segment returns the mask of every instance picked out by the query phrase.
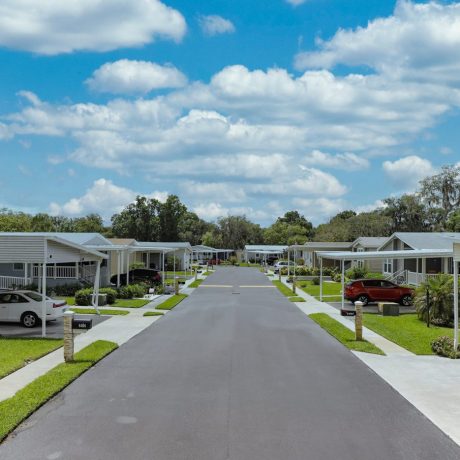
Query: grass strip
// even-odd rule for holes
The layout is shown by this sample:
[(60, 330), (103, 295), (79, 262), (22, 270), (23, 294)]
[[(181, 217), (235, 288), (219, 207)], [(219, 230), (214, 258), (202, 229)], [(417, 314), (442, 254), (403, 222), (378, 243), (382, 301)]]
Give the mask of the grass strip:
[(117, 299), (114, 303), (110, 305), (113, 307), (134, 308), (140, 308), (150, 303), (150, 300), (142, 299)]
[(385, 355), (385, 353), (379, 348), (373, 344), (367, 341), (355, 341), (355, 333), (325, 313), (316, 313), (314, 314), (310, 314), (309, 317), (336, 339), (349, 349), (351, 350), (381, 355)]
[(282, 294), (288, 297), (291, 297), (295, 295), (295, 294), (292, 290), (292, 289), (283, 284), (281, 281), (277, 280), (273, 280), (272, 282), (278, 289)]
[[(101, 315), (109, 315), (113, 316), (118, 315), (127, 315), (131, 312), (127, 311), (119, 310), (107, 309), (99, 308)], [(72, 307), (71, 310), (76, 313), (79, 314), (84, 314), (93, 315), (97, 314), (96, 310), (92, 308), (78, 308)]]
[(203, 276), (208, 276), (212, 274), (214, 272), (210, 271), (207, 271), (203, 273)]
[(305, 299), (301, 297), (297, 296), (293, 296), (295, 297), (290, 297), (289, 300), (291, 302), (305, 302)]
[(75, 361), (72, 363), (62, 363), (17, 392), (14, 396), (4, 401), (0, 402), (0, 442), (23, 421), (34, 412), (88, 369), (94, 365), (99, 361), (118, 347), (116, 343), (105, 341), (96, 341), (79, 352), (75, 354)]
[(187, 287), (194, 288), (198, 288), (204, 280), (202, 279), (198, 279), (194, 281)]
[[(323, 300), (327, 302), (328, 301), (341, 301), (341, 289), (342, 291), (341, 283), (329, 282), (323, 282)], [(296, 284), (306, 293), (313, 296), (319, 300), (320, 286), (312, 283), (312, 281), (300, 281)]]
[(16, 338), (0, 337), (0, 379), (11, 373), (40, 358), (62, 346), (64, 340), (60, 339), (26, 338)]
[(165, 310), (170, 310), (172, 309), (183, 300), (187, 297), (189, 297), (185, 294), (178, 294), (170, 297), (165, 301), (158, 306), (157, 305), (156, 309)]
[(364, 326), (402, 347), (417, 355), (430, 355), (434, 354), (431, 348), (431, 341), (441, 336), (446, 336), (453, 337), (453, 329), (440, 327), (432, 325), (428, 328), (425, 322), (419, 320), (416, 314), (406, 314), (395, 317), (383, 316), (375, 314), (366, 313), (364, 316)]
[(143, 314), (144, 317), (158, 316), (162, 316), (165, 314), (162, 312), (158, 312), (148, 311)]

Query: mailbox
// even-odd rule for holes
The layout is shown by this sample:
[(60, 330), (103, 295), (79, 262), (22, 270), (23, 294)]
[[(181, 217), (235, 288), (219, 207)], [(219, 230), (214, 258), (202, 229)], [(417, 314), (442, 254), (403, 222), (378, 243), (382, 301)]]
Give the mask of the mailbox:
[(92, 319), (73, 319), (72, 322), (72, 329), (77, 330), (88, 330), (92, 328)]
[(344, 308), (340, 310), (341, 314), (341, 316), (356, 316), (356, 310), (353, 308), (346, 309), (348, 308)]

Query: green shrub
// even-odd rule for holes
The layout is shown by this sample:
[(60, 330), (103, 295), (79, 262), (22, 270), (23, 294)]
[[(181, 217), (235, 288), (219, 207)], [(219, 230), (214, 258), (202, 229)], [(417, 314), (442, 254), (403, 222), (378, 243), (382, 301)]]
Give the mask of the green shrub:
[(372, 279), (384, 279), (385, 277), (386, 276), (381, 273), (377, 272), (368, 272), (367, 274), (366, 272), (365, 278)]
[(335, 282), (341, 282), (341, 273), (335, 273), (331, 275), (331, 280)]
[(296, 267), (295, 271), (295, 275), (298, 276), (306, 276), (310, 273), (309, 272), (306, 267)]
[(305, 265), (305, 262), (303, 258), (299, 258), (296, 260), (296, 264), (301, 266)]
[(460, 358), (460, 349), (458, 346), (456, 351), (454, 351), (454, 342), (453, 338), (445, 336), (441, 336), (431, 342), (431, 347), (433, 352), (437, 355), (452, 358)]
[(283, 267), (280, 269), (280, 273), (283, 277), (284, 276), (288, 275), (288, 271), (287, 267)]
[(364, 267), (355, 266), (346, 271), (346, 273), (347, 277), (354, 280), (359, 279), (365, 278), (367, 273), (367, 269), (368, 268)]
[(75, 301), (76, 305), (83, 306), (87, 306), (91, 305), (92, 299), (92, 294), (93, 290), (88, 288), (86, 289), (82, 289), (76, 292), (75, 295)]
[(147, 293), (149, 288), (146, 284), (131, 284), (129, 285), (120, 287), (117, 292), (117, 297), (121, 299), (131, 299), (135, 297), (143, 297)]
[(235, 256), (230, 256), (228, 260), (231, 264), (232, 265), (236, 265), (236, 264), (238, 261), (237, 257)]
[(142, 262), (132, 262), (134, 263), (130, 264), (130, 270), (141, 269), (145, 268), (145, 264)]
[(312, 284), (315, 285), (319, 285), (320, 283), (320, 278), (318, 277), (314, 277), (312, 280)]
[(102, 294), (106, 294), (107, 296), (107, 302), (108, 304), (112, 304), (115, 303), (117, 296), (117, 292), (115, 289), (111, 288), (101, 288), (99, 292)]

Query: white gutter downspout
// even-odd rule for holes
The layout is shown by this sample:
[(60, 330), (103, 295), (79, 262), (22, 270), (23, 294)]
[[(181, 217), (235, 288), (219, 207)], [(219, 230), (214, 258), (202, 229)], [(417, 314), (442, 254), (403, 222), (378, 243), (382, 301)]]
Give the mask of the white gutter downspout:
[(42, 337), (46, 337), (46, 316), (47, 310), (46, 291), (46, 287), (47, 263), (46, 265), (48, 255), (48, 251), (47, 239), (44, 239), (44, 259), (42, 267), (42, 304), (41, 308), (42, 312)]
[(95, 309), (98, 315), (100, 315), (100, 312), (98, 308), (98, 302), (100, 283), (100, 274), (101, 260), (98, 260), (97, 263), (96, 273), (94, 282), (93, 291), (93, 306)]

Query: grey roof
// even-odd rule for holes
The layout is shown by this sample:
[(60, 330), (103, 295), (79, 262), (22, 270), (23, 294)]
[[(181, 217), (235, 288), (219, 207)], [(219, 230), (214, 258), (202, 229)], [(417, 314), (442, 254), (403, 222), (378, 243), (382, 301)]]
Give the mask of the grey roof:
[(321, 258), (348, 261), (355, 260), (380, 260), (389, 258), (394, 259), (410, 259), (427, 258), (452, 257), (453, 253), (452, 247), (449, 249), (427, 249), (407, 250), (385, 251), (369, 251), (363, 252), (341, 251), (321, 251), (316, 254)]
[(82, 233), (60, 232), (0, 232), (0, 236), (28, 236), (53, 237), (57, 237), (68, 241), (75, 244), (82, 245), (89, 245), (93, 246), (100, 245), (109, 245), (112, 243), (106, 238), (98, 233)]
[(447, 249), (452, 250), (453, 244), (455, 242), (460, 242), (460, 232), (418, 232), (395, 232), (387, 242), (383, 244), (379, 249), (386, 245), (390, 241), (396, 238), (398, 238), (413, 249)]
[(366, 248), (374, 248), (372, 247), (378, 248), (385, 244), (388, 240), (389, 242), (390, 237), (359, 237), (353, 242), (352, 247), (353, 247), (359, 244), (360, 245)]
[(302, 245), (292, 245), (291, 248), (294, 249), (313, 249), (313, 250), (326, 248), (327, 249), (346, 249), (351, 247), (352, 243), (350, 242), (308, 242)]
[(192, 249), (190, 243), (186, 242), (136, 242), (135, 246), (149, 247), (154, 248), (161, 248), (182, 249), (187, 249), (191, 251)]
[(286, 245), (245, 245), (245, 250), (251, 252), (256, 252), (271, 251), (275, 253), (278, 252), (284, 252), (289, 247)]

